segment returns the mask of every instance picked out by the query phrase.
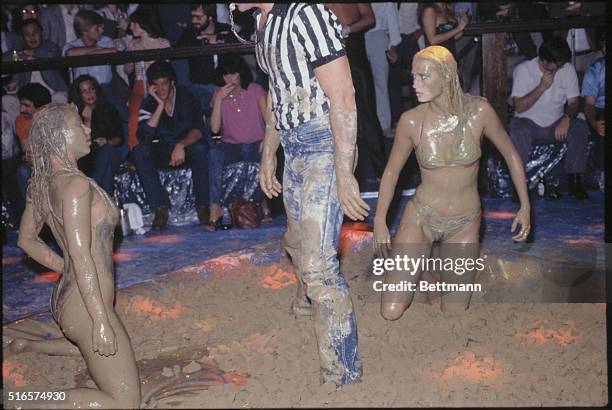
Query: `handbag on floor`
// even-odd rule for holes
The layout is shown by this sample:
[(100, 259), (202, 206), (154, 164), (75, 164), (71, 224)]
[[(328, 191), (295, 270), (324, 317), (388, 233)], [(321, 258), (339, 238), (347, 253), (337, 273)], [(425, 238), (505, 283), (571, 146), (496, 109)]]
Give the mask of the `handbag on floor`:
[(253, 202), (248, 201), (239, 196), (232, 200), (229, 206), (230, 213), (233, 225), (243, 228), (256, 228), (260, 226), (261, 222), (256, 204)]

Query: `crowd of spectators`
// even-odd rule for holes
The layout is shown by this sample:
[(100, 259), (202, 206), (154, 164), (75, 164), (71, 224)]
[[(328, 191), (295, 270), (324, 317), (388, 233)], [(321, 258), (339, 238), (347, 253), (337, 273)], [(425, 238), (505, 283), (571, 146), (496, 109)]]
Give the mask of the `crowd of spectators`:
[[(3, 170), (6, 178), (14, 179), (21, 195), (17, 204), (23, 203), (29, 175), (28, 132), (33, 113), (49, 102), (74, 102), (85, 124), (92, 130), (92, 152), (79, 163), (83, 170), (111, 195), (114, 189), (113, 179), (124, 161), (133, 162), (154, 215), (153, 228), (160, 229), (167, 225), (170, 202), (157, 173), (161, 167), (191, 167), (198, 219), (211, 230), (218, 228), (223, 213), (220, 203), (222, 167), (238, 161), (258, 162), (263, 138), (267, 80), (251, 56), (205, 55), (186, 59), (130, 62), (118, 66), (104, 65), (22, 72), (3, 76), (2, 113)], [(465, 91), (480, 94), (481, 48), (478, 37), (464, 36), (465, 28), (473, 21), (503, 20), (602, 14), (603, 3), (564, 2), (556, 3), (537, 2), (530, 11), (521, 3), (494, 1), (483, 3), (361, 3), (357, 5), (328, 4), (337, 16), (351, 66), (359, 114), (360, 182), (377, 178), (384, 167), (385, 140), (393, 137), (394, 128), (402, 112), (417, 104), (411, 85), (411, 59), (420, 48), (435, 44), (447, 47), (458, 60), (461, 81)], [(238, 42), (231, 30), (228, 4), (142, 4), (69, 4), (29, 4), (2, 6), (2, 61), (78, 56)], [(532, 143), (539, 141), (567, 142), (569, 148), (565, 165), (573, 193), (578, 199), (587, 197), (579, 181), (585, 167), (586, 145), (590, 137), (599, 145), (605, 132), (604, 112), (605, 48), (598, 41), (602, 34), (588, 28), (581, 37), (588, 42), (579, 53), (592, 55), (593, 64), (577, 72), (568, 42), (573, 38), (566, 30), (537, 33), (509, 33), (509, 52), (513, 45), (522, 59), (508, 70), (513, 74), (512, 98), (515, 112), (508, 130), (525, 161)], [(244, 39), (253, 37), (253, 20), (248, 13), (234, 13), (235, 27)], [(271, 212), (259, 189), (251, 199), (261, 207), (261, 214), (267, 222)]]

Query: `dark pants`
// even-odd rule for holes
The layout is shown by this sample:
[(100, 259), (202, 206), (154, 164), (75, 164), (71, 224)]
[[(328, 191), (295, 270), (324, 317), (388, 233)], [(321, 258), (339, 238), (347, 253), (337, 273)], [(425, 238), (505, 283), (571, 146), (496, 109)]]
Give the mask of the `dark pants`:
[[(170, 168), (169, 164), (174, 146), (160, 143), (144, 144), (140, 143), (132, 151), (132, 157), (148, 202), (152, 209), (156, 209), (162, 206), (170, 206), (168, 195), (161, 183), (158, 172), (160, 168)], [(192, 171), (195, 201), (197, 206), (207, 206), (209, 201), (208, 148), (204, 141), (201, 140), (185, 148), (185, 163)]]
[(92, 153), (82, 158), (78, 162), (78, 166), (80, 170), (93, 179), (103, 189), (112, 196), (114, 188), (114, 176), (118, 171), (121, 164), (121, 146), (114, 146), (106, 144), (100, 147), (94, 147)]
[(114, 175), (118, 172), (121, 162), (120, 148), (106, 143), (105, 145), (96, 149), (93, 160), (93, 170), (90, 175), (92, 179), (94, 179), (99, 186), (112, 196), (114, 188)]
[(383, 133), (376, 113), (374, 83), (365, 47), (364, 32), (350, 34), (346, 42), (346, 49), (355, 91), (355, 96), (357, 111), (357, 143), (359, 155), (357, 167), (357, 175), (360, 180), (368, 176), (367, 165), (369, 159), (375, 177), (381, 177), (386, 163), (386, 156)]
[[(222, 179), (224, 166), (241, 161), (260, 163), (260, 157), (259, 148), (260, 142), (236, 144), (221, 143), (214, 144), (208, 152), (209, 168), (210, 203), (219, 205), (222, 194)], [(258, 204), (261, 204), (263, 198), (260, 186), (258, 185), (253, 195), (253, 201)]]
[(22, 162), (17, 170), (17, 181), (22, 197), (25, 201), (27, 189), (28, 184), (32, 171), (31, 166), (25, 162)]
[[(560, 120), (547, 127), (541, 127), (531, 120), (526, 118), (520, 118), (514, 117), (511, 121), (509, 134), (524, 164), (528, 161), (532, 144), (538, 144), (561, 143), (554, 138), (555, 128)], [(568, 148), (564, 162), (564, 168), (566, 173), (582, 173), (586, 172), (587, 153), (588, 127), (585, 121), (579, 119), (575, 119), (571, 121), (566, 141)]]
[(391, 123), (396, 124), (404, 110), (402, 86), (402, 80), (404, 77), (409, 79), (408, 83), (410, 87), (409, 94), (411, 105), (416, 105), (416, 97), (413, 90), (411, 77), (412, 61), (414, 56), (419, 50), (419, 46), (417, 41), (411, 40), (409, 35), (401, 34), (402, 40), (397, 49), (399, 59), (395, 64), (391, 64), (389, 70), (389, 92), (391, 111)]
[[(21, 168), (24, 164), (20, 156), (15, 156), (10, 158), (6, 158), (2, 160), (2, 189), (3, 195), (6, 195), (11, 205), (11, 215), (14, 216), (16, 221), (18, 221), (23, 211), (25, 204), (25, 188), (27, 188), (27, 178), (24, 185), (20, 179)], [(29, 179), (29, 171), (27, 177)]]

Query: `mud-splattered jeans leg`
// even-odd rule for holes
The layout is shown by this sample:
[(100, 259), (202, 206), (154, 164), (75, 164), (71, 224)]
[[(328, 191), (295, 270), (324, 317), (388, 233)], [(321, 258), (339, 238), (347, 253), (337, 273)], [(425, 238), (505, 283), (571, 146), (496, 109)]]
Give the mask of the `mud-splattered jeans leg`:
[(333, 152), (333, 141), (327, 118), (314, 120), (295, 129), (281, 133), (281, 141), (285, 151), (284, 200), (289, 226), (288, 237), (299, 238), (298, 244), (299, 256), (293, 260), (306, 288), (306, 292), (313, 304), (313, 317), (318, 344), (322, 378), (324, 382), (331, 381), (339, 385), (361, 381), (362, 365), (358, 347), (357, 328), (352, 302), (345, 279), (340, 275), (337, 249), (343, 216), (338, 200)]

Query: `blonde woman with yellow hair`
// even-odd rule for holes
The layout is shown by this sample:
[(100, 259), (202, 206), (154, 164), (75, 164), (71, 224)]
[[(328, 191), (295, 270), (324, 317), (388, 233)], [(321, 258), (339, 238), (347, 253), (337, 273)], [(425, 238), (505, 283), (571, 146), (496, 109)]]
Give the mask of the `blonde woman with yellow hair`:
[[(460, 86), (456, 61), (449, 50), (441, 46), (430, 46), (415, 54), (412, 67), (413, 85), (420, 105), (404, 113), (399, 121), (394, 144), (381, 181), (374, 225), (375, 246), (379, 255), (393, 257), (428, 258), (434, 242), (441, 242), (441, 258), (479, 258), (479, 234), (481, 219), (480, 199), (477, 182), (482, 136), (488, 137), (505, 159), (520, 198), (521, 206), (512, 224), (512, 232), (519, 223), (522, 227), (513, 240), (524, 241), (530, 232), (530, 206), (522, 161), (493, 108), (485, 99), (464, 93)], [(393, 197), (399, 174), (414, 149), (421, 173), (421, 184), (417, 187), (415, 195), (406, 205), (392, 245), (386, 220), (389, 206)], [(382, 294), (381, 313), (386, 320), (398, 320), (413, 301), (414, 291), (392, 291), (385, 287)], [(468, 308), (471, 292), (452, 292), (441, 296), (442, 311), (460, 311)], [(385, 284), (418, 283), (423, 269), (412, 272), (396, 269), (386, 272)], [(475, 270), (459, 273), (442, 274), (446, 283), (473, 283)]]

